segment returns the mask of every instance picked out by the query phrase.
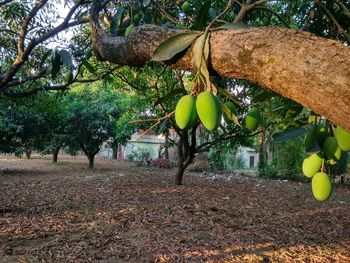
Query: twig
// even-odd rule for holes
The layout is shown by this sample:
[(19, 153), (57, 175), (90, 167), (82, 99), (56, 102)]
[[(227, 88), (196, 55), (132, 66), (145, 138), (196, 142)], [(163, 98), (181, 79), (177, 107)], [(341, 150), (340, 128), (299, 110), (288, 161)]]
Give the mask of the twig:
[(350, 40), (350, 35), (348, 34), (347, 33), (339, 23), (333, 15), (328, 9), (328, 8), (325, 7), (321, 1), (316, 1), (316, 2), (323, 10), (329, 17), (334, 23), (337, 27), (340, 32), (346, 37), (349, 42)]
[(153, 118), (141, 120), (133, 120), (128, 123), (139, 123), (148, 122), (155, 121), (160, 122), (165, 119), (170, 118), (175, 112), (175, 110), (171, 112), (160, 118)]

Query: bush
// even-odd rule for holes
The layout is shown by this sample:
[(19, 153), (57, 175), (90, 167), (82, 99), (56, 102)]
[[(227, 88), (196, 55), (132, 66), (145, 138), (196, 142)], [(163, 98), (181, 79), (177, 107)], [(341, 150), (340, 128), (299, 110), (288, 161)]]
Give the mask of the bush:
[(141, 149), (134, 150), (134, 148), (128, 156), (127, 154), (127, 160), (133, 162), (134, 162), (139, 166), (148, 166), (151, 164), (152, 158), (150, 158), (150, 152), (146, 151), (142, 149), (140, 150)]
[(237, 155), (234, 161), (233, 168), (234, 169), (238, 169), (238, 170), (246, 168), (245, 165), (245, 163), (242, 155), (240, 154), (238, 155)]
[(152, 160), (151, 165), (152, 167), (156, 167), (160, 168), (167, 169), (173, 168), (173, 166), (171, 162), (167, 159), (154, 159), (156, 160)]
[(276, 144), (274, 156), (273, 160), (269, 163), (263, 167), (259, 168), (259, 173), (261, 177), (276, 179), (283, 179), (294, 180), (299, 181), (304, 179), (301, 171), (302, 163), (306, 155), (304, 148), (303, 138), (298, 138), (298, 139), (278, 144)]

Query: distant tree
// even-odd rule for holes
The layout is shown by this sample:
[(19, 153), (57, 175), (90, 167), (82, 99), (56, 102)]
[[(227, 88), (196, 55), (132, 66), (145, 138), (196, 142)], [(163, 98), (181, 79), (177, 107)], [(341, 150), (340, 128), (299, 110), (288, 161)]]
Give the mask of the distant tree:
[(115, 128), (116, 120), (119, 119), (123, 112), (122, 105), (122, 101), (124, 97), (122, 94), (109, 91), (103, 91), (95, 92), (89, 89), (89, 87), (84, 87), (84, 89), (78, 92), (69, 94), (65, 98), (67, 105), (67, 111), (68, 115), (65, 130), (70, 136), (70, 140), (68, 143), (79, 146), (87, 157), (89, 161), (89, 168), (94, 168), (94, 160), (95, 156), (100, 150), (102, 143), (109, 139), (114, 138), (116, 129)]

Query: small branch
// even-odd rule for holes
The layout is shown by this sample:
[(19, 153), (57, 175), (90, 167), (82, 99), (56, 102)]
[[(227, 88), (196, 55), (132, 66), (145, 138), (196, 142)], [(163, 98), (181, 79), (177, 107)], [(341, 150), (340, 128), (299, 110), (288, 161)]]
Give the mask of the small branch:
[(323, 10), (327, 15), (334, 23), (337, 27), (340, 32), (346, 37), (349, 42), (350, 40), (350, 35), (348, 34), (347, 33), (339, 23), (333, 15), (324, 4), (320, 2), (322, 1), (316, 1), (316, 2)]
[(334, 0), (337, 4), (341, 6), (346, 14), (346, 15), (350, 17), (350, 11), (349, 10), (344, 3), (340, 0)]
[(288, 28), (290, 28), (290, 26), (283, 18), (283, 17), (273, 10), (264, 6), (257, 6), (254, 8), (255, 10), (258, 9), (263, 10), (269, 12), (274, 15)]
[(173, 111), (160, 118), (153, 118), (141, 120), (134, 120), (129, 122), (132, 123), (141, 123), (146, 122), (157, 121), (157, 123), (161, 122), (162, 120), (170, 118), (175, 112), (176, 111)]
[(18, 44), (18, 57), (21, 57), (23, 52), (24, 52), (24, 44), (26, 35), (28, 31), (28, 27), (31, 20), (35, 17), (38, 12), (48, 1), (49, 0), (44, 0), (37, 2), (35, 5), (26, 17), (23, 22), (21, 28), (19, 35)]
[(0, 2), (0, 6), (4, 5), (8, 3), (10, 3), (14, 0), (5, 0)]

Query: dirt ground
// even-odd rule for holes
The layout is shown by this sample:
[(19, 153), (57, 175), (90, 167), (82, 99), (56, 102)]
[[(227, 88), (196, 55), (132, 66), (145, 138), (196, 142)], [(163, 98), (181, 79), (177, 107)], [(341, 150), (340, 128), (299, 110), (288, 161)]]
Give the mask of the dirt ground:
[(350, 262), (350, 187), (335, 186), (331, 199), (322, 203), (313, 200), (309, 183), (262, 180), (240, 176), (235, 177), (229, 182), (222, 180), (212, 181), (193, 174), (185, 174), (185, 186), (173, 186), (173, 170), (137, 167), (131, 163), (116, 161), (97, 161), (95, 171), (88, 171), (85, 158), (63, 158), (54, 166), (49, 158), (28, 160), (1, 156), (0, 161), (0, 262), (272, 262)]

